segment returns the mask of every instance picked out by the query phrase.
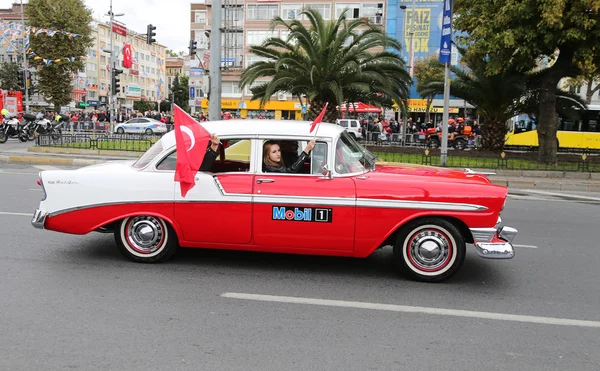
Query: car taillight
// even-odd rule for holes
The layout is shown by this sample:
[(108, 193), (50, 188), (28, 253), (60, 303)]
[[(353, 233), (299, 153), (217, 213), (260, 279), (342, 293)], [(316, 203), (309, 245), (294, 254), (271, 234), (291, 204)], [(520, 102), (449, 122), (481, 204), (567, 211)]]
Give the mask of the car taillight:
[(358, 133), (361, 133), (361, 127), (358, 127)]

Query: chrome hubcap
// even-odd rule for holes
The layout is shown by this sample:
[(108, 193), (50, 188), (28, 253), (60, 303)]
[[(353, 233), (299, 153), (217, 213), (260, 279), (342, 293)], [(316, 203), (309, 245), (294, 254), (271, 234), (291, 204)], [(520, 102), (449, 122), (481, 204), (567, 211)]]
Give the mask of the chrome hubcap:
[(427, 229), (426, 230), (422, 230), (412, 236), (408, 248), (414, 264), (418, 267), (430, 270), (435, 270), (442, 267), (447, 263), (449, 254), (451, 250), (450, 246), (450, 242), (446, 236), (438, 231)]
[(127, 225), (127, 238), (130, 246), (135, 250), (141, 253), (148, 254), (152, 253), (159, 249), (162, 245), (164, 240), (164, 230), (162, 222), (157, 218), (145, 216), (147, 217), (135, 217), (130, 220)]

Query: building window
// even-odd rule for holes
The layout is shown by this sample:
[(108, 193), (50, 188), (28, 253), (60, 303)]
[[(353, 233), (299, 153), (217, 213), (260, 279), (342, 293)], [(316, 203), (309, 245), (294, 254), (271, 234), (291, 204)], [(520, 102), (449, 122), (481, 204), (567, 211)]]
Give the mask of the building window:
[(227, 82), (222, 82), (222, 95), (228, 97), (241, 97), (241, 91), (239, 87), (239, 82), (225, 81)]
[(105, 70), (101, 70), (100, 72), (100, 76), (104, 78), (105, 76), (106, 78), (106, 72)]
[(91, 63), (87, 63), (86, 66), (86, 70), (89, 71), (96, 71), (96, 65)]
[(305, 9), (312, 9), (316, 10), (320, 13), (324, 20), (330, 20), (331, 18), (331, 5), (329, 4), (307, 4), (306, 6), (305, 4)]
[(97, 98), (97, 92), (95, 91), (87, 91), (87, 97), (88, 99), (92, 98), (93, 99)]
[(360, 18), (361, 16), (361, 4), (359, 3), (336, 3), (335, 8), (336, 6), (336, 18), (338, 18), (346, 8), (350, 8), (349, 9), (346, 14), (347, 18), (352, 19)]
[(369, 4), (363, 4), (362, 9), (362, 14), (361, 12), (362, 17), (368, 17), (369, 22), (380, 25), (383, 24), (383, 3), (371, 3)]
[(195, 11), (194, 14), (194, 23), (200, 23), (205, 24), (206, 22), (206, 11)]
[(279, 5), (266, 4), (256, 5), (247, 5), (246, 12), (246, 20), (271, 20), (279, 14)]
[(302, 11), (302, 4), (282, 4), (281, 18), (285, 20), (289, 20), (300, 19)]
[(245, 68), (247, 68), (253, 64), (257, 62), (263, 61), (267, 61), (267, 58), (262, 57), (251, 54), (247, 54), (245, 58)]
[(246, 44), (249, 45), (260, 45), (267, 39), (273, 37), (278, 37), (278, 31), (276, 30), (270, 31), (272, 30), (258, 30), (256, 31), (247, 31), (247, 40)]
[(106, 63), (106, 57), (105, 56), (101, 56), (101, 63), (104, 63), (102, 64)]
[(221, 44), (223, 47), (232, 48), (242, 48), (243, 46), (243, 33), (239, 32), (229, 32), (225, 33), (221, 33)]

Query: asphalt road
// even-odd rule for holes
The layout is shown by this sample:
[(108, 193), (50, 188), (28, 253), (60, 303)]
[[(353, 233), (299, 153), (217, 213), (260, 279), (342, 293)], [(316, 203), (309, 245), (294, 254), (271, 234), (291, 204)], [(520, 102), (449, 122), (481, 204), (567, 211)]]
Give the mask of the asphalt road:
[[(37, 167), (2, 165), (0, 172), (0, 242), (0, 370), (488, 370), (600, 370), (600, 256), (598, 226), (599, 201), (580, 201), (551, 196), (519, 194), (511, 197), (502, 216), (506, 224), (519, 228), (517, 256), (508, 262), (478, 259), (471, 246), (462, 272), (443, 284), (416, 283), (399, 276), (390, 260), (391, 252), (387, 247), (365, 260), (202, 250), (181, 250), (169, 264), (144, 265), (127, 262), (117, 251), (111, 235), (70, 236), (32, 228), (29, 219), (42, 194), (35, 182)], [(569, 322), (564, 319), (595, 321), (582, 323)]]

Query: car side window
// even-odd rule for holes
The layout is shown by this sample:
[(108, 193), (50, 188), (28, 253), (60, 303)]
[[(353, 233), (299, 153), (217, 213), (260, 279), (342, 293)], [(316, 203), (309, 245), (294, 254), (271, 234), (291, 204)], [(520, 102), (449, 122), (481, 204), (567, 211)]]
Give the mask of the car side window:
[(340, 126), (347, 128), (348, 126), (348, 121), (344, 120), (340, 120), (339, 122)]
[[(269, 172), (267, 166), (291, 168), (296, 162), (307, 144), (309, 140), (266, 140), (262, 142), (261, 158), (262, 160), (262, 171), (266, 173)], [(310, 156), (300, 165), (295, 174), (318, 174), (322, 174), (323, 167), (327, 162), (327, 142), (317, 142), (315, 148), (311, 151)], [(277, 153), (272, 154), (275, 157), (270, 157), (269, 152), (272, 150), (279, 153), (280, 162), (276, 160), (278, 155)]]
[(140, 122), (140, 119), (133, 119), (128, 122), (129, 123), (131, 124)]
[[(220, 153), (209, 171), (209, 172), (214, 173), (241, 172), (249, 172), (250, 168), (250, 162), (252, 143), (251, 139), (242, 138), (240, 139), (236, 139), (222, 140), (222, 144), (219, 149)], [(177, 152), (173, 151), (156, 166), (156, 169), (162, 171), (174, 171), (176, 167)]]

